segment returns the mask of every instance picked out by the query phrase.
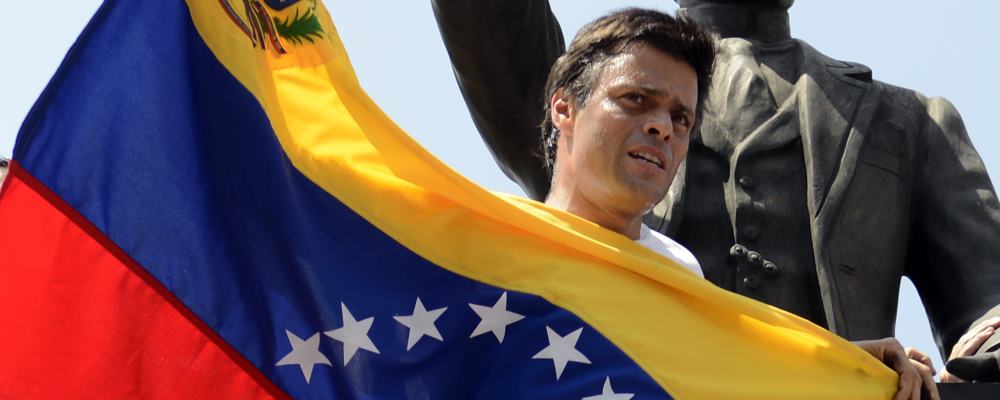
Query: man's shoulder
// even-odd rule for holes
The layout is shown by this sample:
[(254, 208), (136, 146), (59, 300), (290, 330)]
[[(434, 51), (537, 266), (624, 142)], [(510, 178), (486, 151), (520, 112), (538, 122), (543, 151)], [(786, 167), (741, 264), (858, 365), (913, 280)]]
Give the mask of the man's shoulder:
[(636, 242), (655, 252), (673, 260), (682, 266), (700, 277), (704, 277), (701, 267), (694, 255), (687, 248), (670, 238), (656, 231), (649, 228), (645, 225), (641, 226), (640, 237)]

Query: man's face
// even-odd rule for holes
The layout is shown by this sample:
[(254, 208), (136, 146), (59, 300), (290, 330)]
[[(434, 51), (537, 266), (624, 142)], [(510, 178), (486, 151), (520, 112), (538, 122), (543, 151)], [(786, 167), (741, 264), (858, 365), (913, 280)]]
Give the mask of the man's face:
[[(605, 212), (623, 216), (644, 214), (665, 196), (679, 165), (686, 155), (697, 97), (697, 80), (695, 71), (691, 66), (651, 46), (639, 44), (631, 46), (629, 50), (607, 61), (599, 75), (585, 105), (580, 106), (580, 101), (570, 101), (564, 118), (553, 118), (561, 134), (556, 170), (569, 168), (565, 176), (572, 189), (594, 206)], [(558, 107), (553, 107), (553, 112), (559, 112)]]

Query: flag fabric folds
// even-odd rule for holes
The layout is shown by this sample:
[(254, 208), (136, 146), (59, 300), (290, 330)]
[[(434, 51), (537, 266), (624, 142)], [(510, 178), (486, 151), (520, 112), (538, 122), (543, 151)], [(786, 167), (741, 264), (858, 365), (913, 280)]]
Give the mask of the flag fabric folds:
[(717, 288), (624, 237), (536, 202), (483, 190), (442, 164), (396, 127), (362, 91), (326, 8), (315, 1), (227, 0), (105, 1), (27, 118), (17, 139), (11, 173), (0, 192), (0, 343), (7, 345), (0, 361), (0, 398), (102, 397), (423, 399), (888, 398), (895, 392), (895, 374), (858, 348), (800, 318)]

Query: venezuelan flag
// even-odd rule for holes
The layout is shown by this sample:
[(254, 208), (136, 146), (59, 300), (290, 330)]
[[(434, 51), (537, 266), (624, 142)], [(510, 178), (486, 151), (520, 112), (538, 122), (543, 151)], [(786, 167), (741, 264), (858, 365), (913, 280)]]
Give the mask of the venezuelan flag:
[(17, 140), (11, 173), (0, 191), (0, 398), (157, 398), (560, 399), (889, 398), (895, 391), (896, 375), (857, 347), (795, 316), (721, 290), (618, 234), (532, 201), (485, 191), (442, 164), (395, 126), (362, 91), (328, 13), (316, 0), (107, 1), (90, 23), (27, 118)]

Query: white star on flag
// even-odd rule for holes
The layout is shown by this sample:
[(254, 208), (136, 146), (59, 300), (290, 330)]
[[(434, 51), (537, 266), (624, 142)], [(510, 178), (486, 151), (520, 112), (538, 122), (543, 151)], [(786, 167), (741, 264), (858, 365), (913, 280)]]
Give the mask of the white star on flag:
[(470, 338), (478, 336), (488, 332), (492, 332), (501, 344), (504, 339), (507, 326), (524, 318), (524, 316), (513, 312), (507, 311), (507, 292), (504, 292), (493, 307), (488, 307), (470, 303), (469, 305), (477, 315), (482, 319), (470, 336)]
[(592, 363), (581, 353), (575, 347), (583, 328), (580, 328), (564, 337), (560, 336), (548, 326), (546, 327), (548, 338), (550, 344), (531, 358), (536, 359), (551, 359), (554, 363), (557, 381), (558, 380), (569, 361), (588, 364)]
[(344, 367), (351, 360), (359, 348), (378, 354), (378, 350), (368, 336), (374, 317), (370, 317), (360, 321), (355, 320), (345, 304), (341, 303), (344, 326), (335, 330), (323, 332), (324, 334), (344, 344), (344, 358), (343, 356)]
[(302, 340), (290, 331), (286, 330), (286, 335), (292, 347), (292, 351), (277, 362), (276, 366), (295, 365), (299, 365), (308, 385), (310, 381), (312, 372), (315, 364), (324, 364), (330, 366), (331, 364), (330, 360), (319, 351), (320, 337), (318, 332), (306, 340)]
[(586, 397), (581, 400), (629, 400), (633, 398), (635, 394), (627, 393), (615, 393), (612, 389), (609, 377), (606, 377), (603, 388), (602, 393), (598, 395)]
[(428, 336), (443, 342), (442, 337), (435, 325), (435, 321), (447, 310), (447, 307), (437, 309), (429, 311), (426, 310), (419, 297), (417, 297), (412, 315), (406, 316), (394, 316), (395, 320), (409, 329), (407, 345), (407, 352), (424, 336)]

